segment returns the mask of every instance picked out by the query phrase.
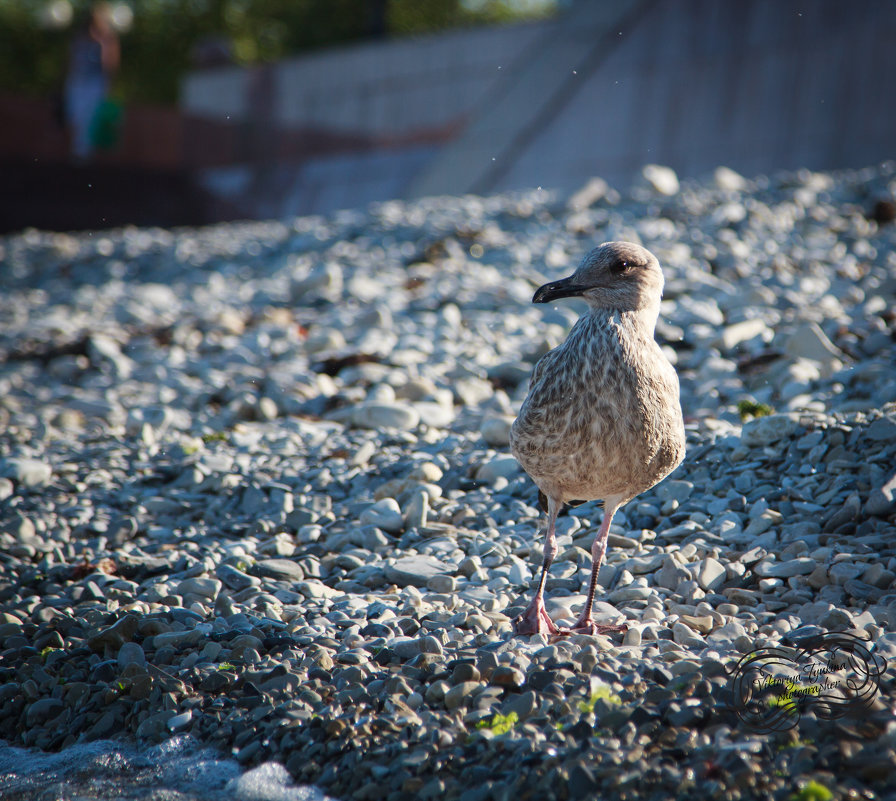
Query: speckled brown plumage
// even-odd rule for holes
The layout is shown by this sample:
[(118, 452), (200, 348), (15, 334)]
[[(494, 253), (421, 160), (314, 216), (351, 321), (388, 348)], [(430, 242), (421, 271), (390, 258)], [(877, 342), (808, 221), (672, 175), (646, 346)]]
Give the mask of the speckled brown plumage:
[(514, 622), (517, 633), (558, 632), (543, 609), (543, 582), (556, 550), (554, 523), (562, 505), (575, 499), (604, 499), (604, 519), (592, 550), (594, 561), (588, 602), (574, 629), (594, 632), (608, 629), (594, 624), (590, 614), (598, 571), (604, 555), (611, 517), (619, 507), (664, 478), (683, 460), (685, 441), (676, 372), (653, 338), (664, 280), (657, 259), (647, 250), (633, 243), (611, 242), (592, 250), (571, 277), (539, 288), (532, 301), (545, 302), (568, 296), (581, 296), (590, 304), (563, 344), (546, 354), (534, 367), (529, 392), (511, 431), (511, 451), (548, 499), (548, 517), (543, 570), (536, 596), (528, 610)]

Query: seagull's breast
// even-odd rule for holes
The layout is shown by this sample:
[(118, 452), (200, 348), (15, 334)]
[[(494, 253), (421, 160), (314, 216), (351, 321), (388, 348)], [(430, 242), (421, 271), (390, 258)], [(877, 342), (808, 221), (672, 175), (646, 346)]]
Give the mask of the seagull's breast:
[(679, 398), (679, 387), (676, 372), (652, 337), (652, 331), (620, 315), (602, 317), (588, 313), (579, 320), (564, 343), (544, 356), (535, 367), (527, 397), (511, 430), (511, 448), (516, 458), (544, 492), (564, 500), (618, 497), (628, 500), (659, 481), (680, 463), (684, 452), (684, 433)]

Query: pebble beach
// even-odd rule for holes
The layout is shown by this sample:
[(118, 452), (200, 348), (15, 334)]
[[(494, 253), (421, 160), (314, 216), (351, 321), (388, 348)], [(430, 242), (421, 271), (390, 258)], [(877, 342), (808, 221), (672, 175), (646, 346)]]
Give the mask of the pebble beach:
[[(857, 171), (745, 177), (723, 167), (703, 182), (681, 181), (667, 168), (645, 167), (643, 181), (622, 193), (595, 179), (570, 198), (546, 191), (391, 202), (320, 217), (171, 230), (135, 228), (79, 234), (32, 231), (0, 239), (0, 740), (11, 748), (56, 752), (113, 739), (164, 757), (164, 744), (183, 737), (235, 760), (244, 772), (272, 765), (334, 799), (762, 799), (896, 798), (896, 168), (888, 163)], [(584, 305), (575, 300), (532, 306), (534, 288), (571, 273), (585, 252), (608, 239), (638, 242), (657, 255), (667, 279), (656, 337), (678, 370), (688, 443), (685, 461), (671, 476), (615, 514), (594, 619), (629, 627), (614, 636), (513, 637), (510, 621), (525, 608), (541, 563), (542, 522), (536, 488), (509, 453), (508, 434), (536, 360), (563, 340)], [(809, 706), (791, 728), (753, 731), (733, 712), (731, 666), (747, 654), (831, 631), (860, 636), (885, 668), (863, 712), (827, 720)], [(574, 620), (584, 599), (601, 507), (594, 501), (569, 510), (557, 520), (559, 551), (547, 581), (547, 610), (556, 622)], [(19, 783), (7, 759), (0, 798), (39, 798), (42, 788)]]

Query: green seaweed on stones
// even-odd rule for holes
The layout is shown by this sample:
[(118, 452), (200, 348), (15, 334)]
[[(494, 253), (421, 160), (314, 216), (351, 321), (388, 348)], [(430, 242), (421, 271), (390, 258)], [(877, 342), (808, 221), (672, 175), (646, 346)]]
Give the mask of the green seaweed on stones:
[(616, 694), (612, 690), (608, 685), (599, 685), (591, 694), (588, 701), (580, 701), (578, 704), (579, 711), (586, 713), (592, 712), (597, 701), (603, 700), (612, 705), (621, 705), (621, 698)]
[(767, 404), (744, 399), (737, 402), (737, 406), (738, 412), (742, 421), (753, 419), (770, 415), (774, 413), (774, 409)]
[(788, 801), (830, 801), (833, 797), (832, 791), (822, 784), (814, 780), (811, 780), (795, 793), (791, 794)]
[(507, 734), (520, 720), (516, 712), (512, 711), (506, 714), (495, 713), (490, 722), (486, 719), (481, 720), (476, 723), (475, 728), (479, 730), (484, 729), (488, 729), (497, 735)]

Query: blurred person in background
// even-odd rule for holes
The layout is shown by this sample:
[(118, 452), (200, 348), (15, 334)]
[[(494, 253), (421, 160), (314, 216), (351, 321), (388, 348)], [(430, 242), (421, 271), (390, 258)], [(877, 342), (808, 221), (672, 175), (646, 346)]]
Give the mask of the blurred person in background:
[(99, 114), (106, 99), (111, 82), (118, 68), (120, 55), (119, 41), (105, 4), (96, 4), (78, 26), (70, 47), (68, 70), (65, 86), (65, 105), (66, 117), (71, 133), (71, 148), (73, 157), (78, 161), (88, 160), (94, 151)]

